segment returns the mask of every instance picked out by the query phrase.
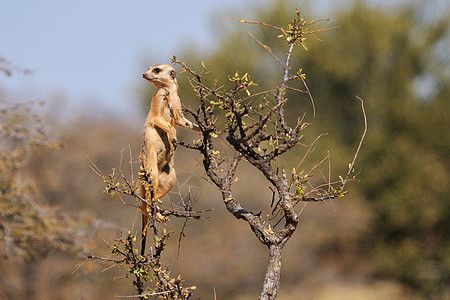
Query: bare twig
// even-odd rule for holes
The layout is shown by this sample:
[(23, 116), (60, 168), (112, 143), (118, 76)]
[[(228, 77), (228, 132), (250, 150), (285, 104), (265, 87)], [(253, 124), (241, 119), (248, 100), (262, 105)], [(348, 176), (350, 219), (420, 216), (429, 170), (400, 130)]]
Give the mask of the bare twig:
[(140, 298), (144, 297), (155, 296), (169, 293), (173, 293), (173, 291), (164, 291), (162, 292), (158, 292), (146, 294), (138, 295), (121, 296), (114, 296), (117, 298)]
[(343, 189), (347, 182), (351, 173), (353, 172), (353, 170), (356, 160), (358, 156), (363, 142), (365, 138), (365, 136), (367, 132), (367, 117), (365, 111), (364, 105), (364, 101), (358, 96), (355, 97), (361, 102), (361, 107), (364, 119), (364, 130), (359, 143), (353, 159), (350, 165), (349, 164), (349, 169), (344, 180), (342, 184), (342, 189)]
[(258, 40), (254, 35), (249, 32), (247, 33), (261, 46), (281, 65), (284, 69), (284, 65), (278, 57), (271, 51), (270, 47), (269, 47)]
[(261, 22), (256, 22), (243, 19), (230, 17), (226, 19), (232, 20), (236, 20), (242, 23), (242, 22), (250, 24), (262, 25), (263, 26), (275, 29), (282, 32), (283, 33), (285, 33), (285, 30), (283, 28), (272, 25), (267, 23)]

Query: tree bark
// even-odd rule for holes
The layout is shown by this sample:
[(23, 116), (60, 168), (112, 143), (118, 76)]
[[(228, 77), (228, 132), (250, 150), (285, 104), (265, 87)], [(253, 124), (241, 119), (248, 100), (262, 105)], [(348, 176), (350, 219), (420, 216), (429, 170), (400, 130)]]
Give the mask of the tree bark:
[(269, 247), (269, 261), (265, 276), (263, 288), (262, 292), (259, 299), (262, 300), (270, 300), (276, 298), (279, 290), (281, 272), (282, 254), (282, 245), (278, 244), (271, 244)]

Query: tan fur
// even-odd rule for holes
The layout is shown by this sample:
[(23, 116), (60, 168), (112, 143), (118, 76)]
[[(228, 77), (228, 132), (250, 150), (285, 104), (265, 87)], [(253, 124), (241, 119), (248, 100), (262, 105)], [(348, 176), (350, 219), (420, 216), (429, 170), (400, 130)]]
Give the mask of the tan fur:
[[(176, 175), (174, 167), (174, 153), (176, 146), (176, 125), (193, 130), (198, 132), (198, 127), (184, 117), (182, 110), (181, 102), (177, 92), (178, 86), (175, 76), (175, 70), (170, 65), (162, 64), (150, 66), (148, 71), (143, 74), (143, 77), (151, 82), (155, 85), (156, 89), (147, 118), (145, 126), (143, 146), (140, 154), (140, 158), (142, 170), (151, 180), (153, 184), (154, 199), (159, 199), (166, 195), (176, 183)], [(143, 215), (143, 240), (145, 238), (149, 213), (149, 209), (147, 203), (141, 203), (141, 211)], [(140, 188), (141, 196), (149, 202), (152, 201), (149, 190), (142, 181)], [(142, 247), (145, 247), (145, 239)], [(142, 254), (145, 249), (141, 249)]]

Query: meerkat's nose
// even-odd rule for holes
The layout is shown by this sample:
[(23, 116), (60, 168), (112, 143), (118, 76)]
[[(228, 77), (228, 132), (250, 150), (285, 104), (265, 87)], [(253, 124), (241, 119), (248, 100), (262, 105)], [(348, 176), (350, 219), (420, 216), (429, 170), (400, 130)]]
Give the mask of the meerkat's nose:
[(143, 78), (146, 78), (146, 75), (147, 74), (143, 73)]

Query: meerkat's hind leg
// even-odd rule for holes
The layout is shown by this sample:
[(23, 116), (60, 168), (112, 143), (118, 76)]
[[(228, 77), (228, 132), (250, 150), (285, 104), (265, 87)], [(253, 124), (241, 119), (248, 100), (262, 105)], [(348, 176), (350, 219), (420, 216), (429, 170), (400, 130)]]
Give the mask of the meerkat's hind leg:
[(156, 197), (159, 199), (165, 196), (173, 187), (176, 183), (176, 174), (175, 169), (173, 165), (173, 161), (170, 161), (161, 171), (159, 174), (160, 181), (159, 179), (158, 194), (157, 192)]
[[(159, 180), (156, 149), (153, 147), (149, 147), (147, 152), (144, 158), (143, 165), (143, 170), (141, 171), (145, 173), (143, 180), (147, 181), (142, 183), (141, 188), (141, 195), (143, 199), (150, 203), (156, 199), (157, 192)], [(142, 202), (140, 207), (142, 215), (142, 230), (141, 251), (141, 255), (145, 255), (145, 249), (146, 239), (148, 224), (148, 220), (151, 214), (150, 209), (148, 203)], [(144, 186), (149, 184), (150, 190)]]

